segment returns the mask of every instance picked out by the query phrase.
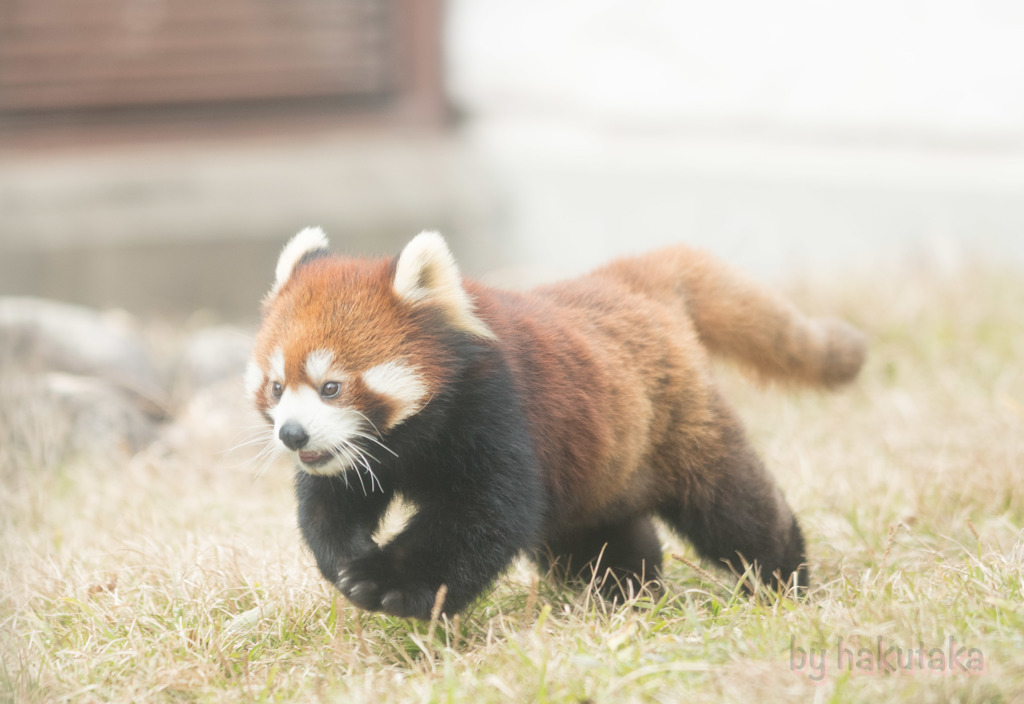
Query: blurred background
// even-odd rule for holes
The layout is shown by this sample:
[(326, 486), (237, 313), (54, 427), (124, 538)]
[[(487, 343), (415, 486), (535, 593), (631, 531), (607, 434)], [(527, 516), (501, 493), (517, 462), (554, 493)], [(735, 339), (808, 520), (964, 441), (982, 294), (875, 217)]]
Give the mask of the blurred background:
[(911, 259), (952, 267), (969, 258), (1024, 264), (1024, 4), (1010, 0), (863, 0), (859, 3), (646, 0), (0, 0), (0, 295), (33, 295), (147, 315), (186, 316), (200, 309), (226, 320), (253, 320), (281, 245), (302, 226), (322, 225), (339, 252), (391, 255), (422, 228), (442, 230), (467, 274), (518, 284), (578, 272), (616, 254), (682, 241), (705, 247), (765, 278), (810, 271), (829, 275)]

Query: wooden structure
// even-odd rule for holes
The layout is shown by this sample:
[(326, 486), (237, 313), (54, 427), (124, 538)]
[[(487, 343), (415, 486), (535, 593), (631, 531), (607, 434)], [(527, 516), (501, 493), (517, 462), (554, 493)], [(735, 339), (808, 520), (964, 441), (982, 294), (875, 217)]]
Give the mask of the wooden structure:
[(445, 114), (440, 78), (440, 0), (0, 0), (0, 123), (7, 132), (23, 137), (70, 129), (78, 134), (174, 128), (213, 130), (223, 127), (279, 125), (297, 120), (369, 120), (380, 123), (437, 123)]

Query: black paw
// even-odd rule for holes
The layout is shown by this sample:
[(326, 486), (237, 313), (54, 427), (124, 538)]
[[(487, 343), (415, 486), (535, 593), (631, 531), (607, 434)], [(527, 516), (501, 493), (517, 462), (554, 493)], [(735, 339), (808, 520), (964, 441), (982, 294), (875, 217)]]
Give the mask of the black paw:
[(339, 572), (335, 587), (355, 605), (366, 610), (381, 611), (397, 616), (429, 620), (437, 591), (422, 583), (412, 583), (402, 580), (385, 553), (381, 552), (352, 561)]

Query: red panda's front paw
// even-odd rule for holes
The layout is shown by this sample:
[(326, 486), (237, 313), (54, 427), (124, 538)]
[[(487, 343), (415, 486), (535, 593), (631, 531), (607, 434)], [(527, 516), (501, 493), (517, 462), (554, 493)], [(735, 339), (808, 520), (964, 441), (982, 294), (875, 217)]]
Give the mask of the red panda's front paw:
[(342, 569), (339, 573), (336, 588), (355, 605), (366, 610), (378, 610), (380, 606), (380, 592), (378, 583), (371, 579), (362, 579), (355, 575), (348, 569)]
[(430, 589), (421, 585), (417, 586), (408, 586), (398, 589), (392, 589), (383, 594), (381, 601), (381, 610), (394, 616), (417, 618), (423, 620), (430, 620), (435, 595)]
[(382, 611), (396, 616), (417, 618), (425, 620), (429, 619), (435, 596), (432, 590), (424, 585), (403, 584), (382, 553), (355, 560), (340, 571), (335, 586), (357, 607), (374, 611)]

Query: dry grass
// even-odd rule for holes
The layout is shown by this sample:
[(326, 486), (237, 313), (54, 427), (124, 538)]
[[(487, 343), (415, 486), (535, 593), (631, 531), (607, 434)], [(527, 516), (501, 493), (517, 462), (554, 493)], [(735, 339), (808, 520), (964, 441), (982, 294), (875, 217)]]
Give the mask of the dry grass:
[[(671, 539), (667, 548), (685, 559), (668, 561), (669, 597), (618, 608), (532, 580), (529, 568), (517, 569), (469, 613), (452, 623), (421, 624), (355, 611), (320, 580), (297, 535), (288, 468), (274, 466), (254, 480), (252, 467), (218, 449), (238, 440), (235, 433), (209, 432), (183, 450), (70, 458), (49, 446), (45, 421), (28, 408), (4, 409), (0, 472), (0, 698), (19, 701), (222, 701), (255, 700), (536, 702), (732, 701), (1018, 701), (1024, 698), (1024, 364), (1024, 276), (981, 267), (953, 275), (900, 272), (836, 284), (804, 283), (792, 291), (807, 309), (839, 312), (870, 333), (871, 358), (859, 385), (837, 395), (765, 393), (725, 370), (722, 378), (806, 527), (816, 582), (806, 603), (738, 596), (729, 579), (706, 563), (702, 573), (690, 548)], [(980, 652), (985, 671), (936, 673), (927, 665), (949, 664), (949, 638), (955, 648)], [(918, 650), (912, 672), (886, 673), (877, 655), (895, 647)], [(827, 670), (814, 670), (802, 655), (823, 648)], [(12, 437), (13, 418), (30, 418), (31, 436)], [(837, 668), (844, 647), (857, 659), (852, 671)]]

